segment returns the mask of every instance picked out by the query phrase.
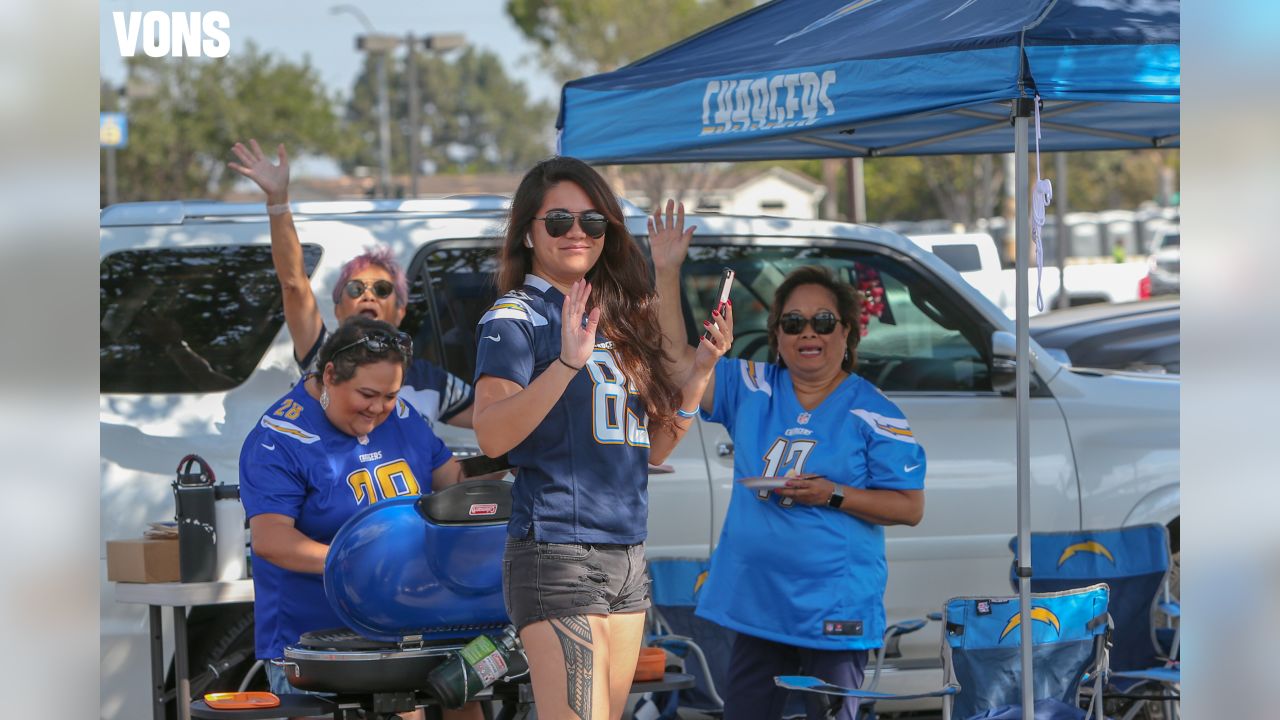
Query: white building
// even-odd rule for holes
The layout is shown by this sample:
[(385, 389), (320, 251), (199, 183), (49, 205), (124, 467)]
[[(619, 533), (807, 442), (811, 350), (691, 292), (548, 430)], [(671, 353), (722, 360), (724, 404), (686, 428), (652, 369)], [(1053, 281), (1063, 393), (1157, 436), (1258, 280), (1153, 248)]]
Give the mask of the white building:
[[(807, 219), (819, 219), (821, 203), (828, 191), (822, 184), (802, 174), (778, 166), (761, 171), (755, 169), (731, 170), (714, 179), (710, 189), (700, 191), (683, 188), (665, 188), (659, 201), (669, 197), (683, 197), (687, 207), (692, 205), (696, 212), (713, 212), (725, 214), (762, 215)], [(643, 209), (652, 210), (652, 202), (638, 182), (624, 171), (624, 196)]]

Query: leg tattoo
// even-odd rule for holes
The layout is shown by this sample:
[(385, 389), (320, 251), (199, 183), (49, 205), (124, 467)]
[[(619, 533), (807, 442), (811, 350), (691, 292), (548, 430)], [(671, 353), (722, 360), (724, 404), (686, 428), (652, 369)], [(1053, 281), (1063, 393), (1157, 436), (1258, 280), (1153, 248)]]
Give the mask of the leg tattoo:
[(572, 616), (550, 620), (550, 624), (560, 642), (566, 665), (568, 707), (583, 720), (591, 720), (593, 669), (593, 658), (592, 635), (588, 619), (583, 616)]

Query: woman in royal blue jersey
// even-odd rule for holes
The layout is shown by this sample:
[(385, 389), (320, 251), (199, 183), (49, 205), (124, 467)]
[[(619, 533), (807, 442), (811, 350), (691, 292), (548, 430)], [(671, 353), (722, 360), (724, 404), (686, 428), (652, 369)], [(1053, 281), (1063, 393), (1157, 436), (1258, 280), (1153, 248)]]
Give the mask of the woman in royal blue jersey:
[(615, 719), (621, 715), (633, 678), (649, 596), (643, 545), (647, 527), (647, 465), (663, 461), (688, 428), (715, 362), (732, 343), (730, 324), (709, 327), (711, 339), (700, 343), (682, 385), (667, 376), (654, 295), (645, 259), (626, 228), (619, 204), (601, 176), (581, 161), (559, 156), (539, 163), (523, 178), (512, 203), (497, 279), (501, 297), (481, 319), (478, 338), (474, 424), (481, 449), (492, 458), (505, 453), (517, 469), (503, 576), (507, 611), (518, 629), (530, 661), (533, 689), (540, 717)]
[[(883, 596), (887, 576), (883, 526), (900, 524), (915, 525), (923, 518), (925, 457), (901, 409), (854, 372), (860, 330), (857, 292), (820, 267), (802, 267), (790, 273), (777, 288), (767, 325), (773, 362), (762, 363), (726, 358), (719, 361), (700, 401), (703, 417), (724, 424), (733, 437), (735, 478), (787, 478), (775, 481), (735, 482), (722, 533), (698, 599), (696, 614), (737, 632), (729, 668), (724, 717), (736, 720), (779, 720), (788, 692), (774, 686), (774, 675), (806, 674), (846, 687), (860, 687), (869, 649), (881, 646), (885, 624)], [(686, 255), (693, 228), (684, 231), (683, 209), (675, 217), (668, 201), (665, 217), (657, 211), (652, 219), (651, 245), (664, 335), (673, 347), (684, 347), (686, 335), (680, 311), (680, 267)], [(809, 720), (832, 717), (818, 695), (805, 693)], [(693, 347), (676, 356), (671, 372), (678, 378), (693, 365)], [(853, 720), (857, 706), (849, 701), (833, 716)]]
[[(362, 508), (385, 498), (430, 492), (460, 481), (462, 471), (445, 445), (410, 405), (398, 396), (412, 350), (410, 338), (387, 323), (356, 315), (343, 323), (319, 349), (319, 373), (309, 375), (267, 410), (245, 440), (239, 462), (241, 495), (252, 533), (256, 656), (264, 660), (282, 657), (284, 646), (296, 642), (303, 633), (344, 626), (325, 598), (322, 575), (330, 542), (344, 522)], [(282, 669), (269, 663), (266, 668), (273, 693), (293, 692)], [(451, 717), (479, 718), (479, 705), (472, 705)]]

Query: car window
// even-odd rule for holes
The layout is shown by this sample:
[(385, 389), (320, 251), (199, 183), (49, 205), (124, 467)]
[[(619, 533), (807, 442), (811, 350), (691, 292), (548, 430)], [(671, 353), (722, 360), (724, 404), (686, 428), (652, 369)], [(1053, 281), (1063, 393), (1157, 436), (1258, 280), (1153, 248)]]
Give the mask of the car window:
[(959, 272), (968, 272), (982, 270), (978, 246), (969, 244), (939, 244), (932, 247), (931, 251), (950, 266)]
[(401, 328), (414, 337), (416, 354), (469, 382), (473, 380), (475, 361), (475, 331), (479, 320), (498, 296), (492, 279), (496, 268), (496, 246), (453, 247), (434, 245), (425, 248), (414, 261), (411, 277), (409, 306)]
[[(958, 316), (952, 307), (933, 294), (936, 286), (902, 263), (874, 253), (823, 247), (758, 247), (727, 245), (693, 245), (682, 278), (687, 328), (693, 328), (693, 316), (701, 320), (710, 312), (722, 267), (732, 267), (738, 275), (731, 294), (735, 313), (735, 343), (731, 355), (758, 360), (769, 360), (767, 320), (775, 289), (792, 269), (807, 264), (826, 265), (839, 278), (883, 298), (883, 309), (869, 320), (869, 331), (860, 343), (858, 372), (885, 391), (990, 391), (989, 367), (976, 347), (987, 331)], [(413, 266), (409, 310), (401, 327), (413, 335), (420, 355), (468, 381), (474, 376), (475, 332), (479, 319), (498, 295), (491, 279), (496, 266), (495, 247), (431, 247), (425, 248)]]
[[(280, 287), (267, 246), (223, 246), (129, 250), (110, 254), (100, 262), (100, 380), (102, 393), (187, 393), (224, 391), (239, 385), (249, 377), (276, 336), (284, 320)], [(304, 245), (304, 266), (310, 276), (322, 255), (317, 245)]]
[(1172, 234), (1164, 236), (1161, 240), (1160, 245), (1161, 249), (1170, 248), (1178, 248), (1180, 244), (1180, 234)]
[(738, 275), (731, 294), (735, 315), (735, 343), (730, 355), (755, 360), (771, 360), (766, 327), (775, 290), (790, 271), (805, 264), (828, 267), (838, 279), (850, 283), (869, 296), (883, 301), (868, 321), (868, 333), (860, 340), (858, 373), (885, 391), (991, 391), (988, 363), (977, 348), (987, 331), (960, 315), (937, 295), (936, 285), (902, 263), (880, 254), (826, 247), (758, 247), (706, 244), (691, 246), (682, 279), (686, 309), (686, 327), (694, 327), (693, 318), (703, 319), (710, 313), (721, 267), (732, 267)]

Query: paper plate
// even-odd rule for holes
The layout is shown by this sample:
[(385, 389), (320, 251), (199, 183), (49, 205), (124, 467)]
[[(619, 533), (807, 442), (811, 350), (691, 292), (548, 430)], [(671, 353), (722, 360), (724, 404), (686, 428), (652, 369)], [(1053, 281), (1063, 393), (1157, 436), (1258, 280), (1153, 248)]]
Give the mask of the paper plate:
[(751, 476), (751, 477), (738, 478), (738, 482), (748, 488), (755, 490), (771, 490), (785, 487), (788, 477), (781, 477)]

